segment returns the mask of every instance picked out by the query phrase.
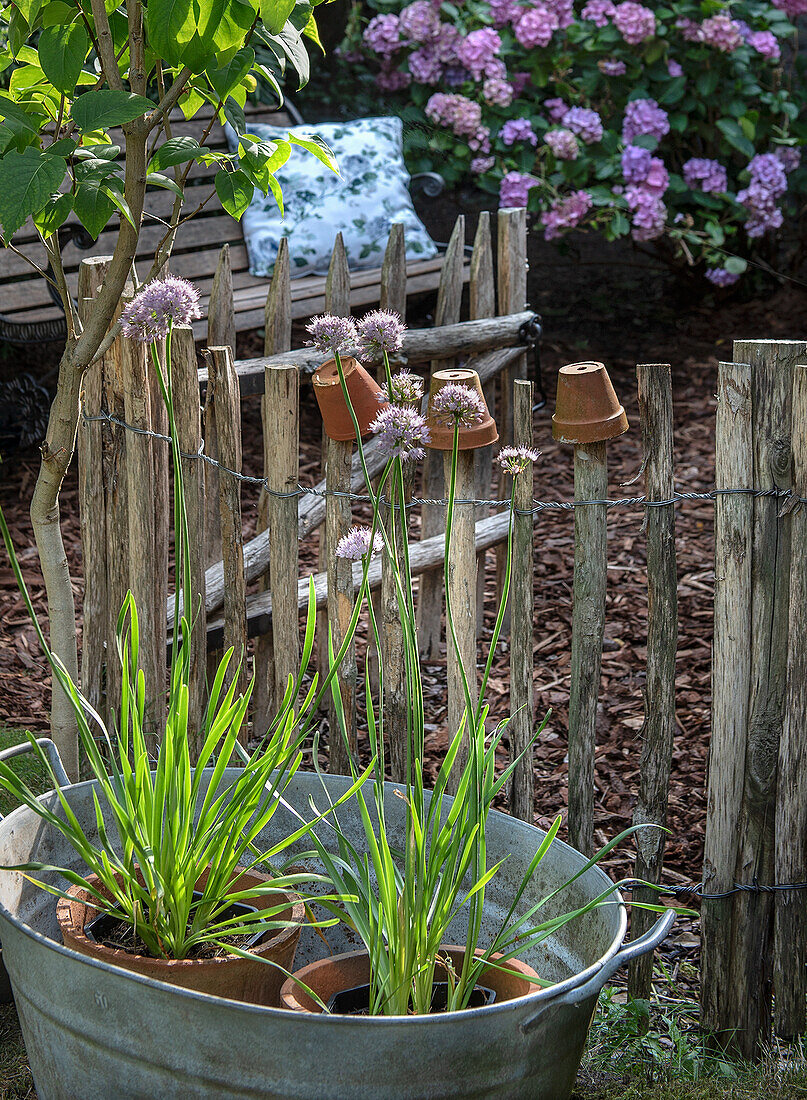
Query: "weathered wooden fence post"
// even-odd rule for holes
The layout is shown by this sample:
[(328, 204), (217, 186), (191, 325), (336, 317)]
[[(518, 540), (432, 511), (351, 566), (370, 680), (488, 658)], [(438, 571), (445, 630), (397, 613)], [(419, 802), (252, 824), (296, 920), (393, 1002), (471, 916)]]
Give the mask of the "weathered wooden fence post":
[[(462, 300), (465, 229), (465, 216), (460, 214), (455, 224), (443, 262), (434, 321), (435, 327), (459, 322)], [(443, 578), (440, 570), (433, 570), (420, 576), (416, 613), (419, 651), (422, 659), (439, 658), (443, 599)], [(422, 478), (422, 496), (427, 499), (441, 499), (445, 490), (442, 458), (438, 451), (429, 449), (425, 460)], [(421, 538), (426, 539), (445, 530), (445, 510), (442, 506), (422, 505)], [(433, 369), (449, 369), (452, 364), (449, 360), (431, 364)]]
[[(669, 785), (675, 727), (675, 669), (678, 629), (675, 530), (675, 505), (650, 507), (646, 510), (648, 611), (644, 731), (641, 756), (639, 797), (633, 818), (634, 824), (666, 826)], [(669, 364), (641, 364), (637, 366), (639, 404), (645, 468), (645, 496), (651, 501), (670, 500), (674, 494), (673, 413), (671, 368)], [(661, 828), (647, 828), (636, 833), (637, 854), (635, 877), (654, 883), (660, 883), (666, 837)], [(629, 991), (633, 998), (649, 999), (654, 956), (652, 951), (630, 964)], [(655, 918), (653, 913), (635, 907), (630, 920), (633, 939), (645, 934)], [(633, 890), (633, 900), (646, 903), (658, 900), (653, 890), (639, 887)]]
[[(284, 236), (280, 241), (270, 286), (265, 305), (264, 355), (268, 356), (291, 350), (291, 289), (288, 241)], [(279, 679), (275, 664), (275, 639), (277, 635), (273, 609), (273, 631), (256, 639), (254, 662), (255, 679), (254, 700), (254, 723), (258, 732), (267, 729), (285, 692), (285, 678)], [(274, 447), (278, 423), (271, 414), (267, 395), (270, 384), (267, 367), (262, 410), (264, 453), (264, 478), (274, 479), (276, 474)], [(257, 533), (265, 532), (270, 522), (269, 496), (262, 490), (258, 508)], [(260, 591), (267, 591), (271, 585), (268, 571), (262, 578), (259, 585)], [(278, 480), (285, 480), (291, 471), (288, 463), (280, 473)], [(299, 424), (299, 372), (296, 391), (297, 409), (295, 415)], [(291, 651), (295, 654), (299, 654), (299, 638), (295, 629), (296, 643)], [(294, 547), (296, 571), (297, 550), (295, 533)], [(290, 382), (289, 378), (281, 389), (285, 393)], [(293, 504), (296, 518), (297, 501), (295, 497)], [(285, 521), (288, 507), (281, 511)], [(283, 684), (278, 696), (275, 688)], [(284, 625), (280, 634), (286, 634), (287, 629)], [(280, 566), (280, 575), (284, 575), (284, 567)], [(295, 486), (299, 475), (295, 473)], [(297, 624), (295, 603), (295, 628)], [(270, 553), (272, 539), (270, 530)], [(299, 470), (299, 457), (296, 461)]]
[[(474, 505), (462, 502), (474, 500), (474, 484), (475, 449), (458, 451), (455, 475), (455, 497), (449, 559), (446, 563), (447, 583), (446, 601), (447, 701), (447, 723), (449, 744), (456, 734), (465, 715), (466, 723), (461, 744), (450, 779), (449, 790), (455, 794), (460, 776), (469, 756), (469, 740), (472, 734), (473, 715), (478, 697), (476, 658), (476, 567)], [(447, 490), (451, 479), (452, 451), (443, 451), (444, 483)], [(454, 630), (450, 632), (448, 620), (449, 600)], [(469, 712), (465, 691), (466, 683), (472, 708)]]
[[(324, 536), (325, 564), (328, 580), (328, 604), (327, 621), (335, 654), (346, 635), (354, 604), (354, 585), (352, 561), (335, 556), (338, 542), (350, 530), (352, 513), (350, 498), (353, 443), (332, 440), (323, 433), (325, 453), (326, 519)], [(329, 699), (329, 772), (346, 775), (349, 771), (349, 754), (355, 756), (357, 752), (356, 688), (357, 674), (355, 643), (351, 642), (336, 674), (336, 684), (340, 693), (348, 743), (346, 744), (337, 720), (333, 699)], [(340, 316), (350, 316), (350, 273), (341, 232), (336, 238), (326, 284), (326, 308), (329, 313)], [(324, 670), (329, 667), (327, 633), (319, 638), (324, 648)]]
[[(189, 687), (188, 724), (192, 760), (196, 760), (201, 747), (200, 734), (203, 730), (206, 696), (207, 619), (205, 605), (205, 464), (201, 458), (183, 457), (181, 461), (188, 529), (192, 606), (185, 611), (193, 625)], [(180, 452), (185, 456), (198, 455), (202, 443), (201, 412), (196, 351), (191, 327), (174, 328), (172, 339), (172, 368), (175, 417)], [(177, 571), (177, 585), (181, 588), (181, 574)]]
[[(718, 370), (718, 394), (716, 423), (715, 578), (712, 683), (712, 720), (703, 878), (705, 895), (728, 892), (734, 886), (739, 838), (738, 827), (744, 775), (750, 683), (751, 579), (753, 499), (749, 496), (722, 494), (726, 490), (753, 486), (751, 365), (744, 363), (720, 362)], [(702, 901), (701, 917), (703, 941), (701, 980), (702, 1023), (711, 1030), (724, 1033), (730, 1026), (732, 989), (731, 942), (733, 898)]]
[[(807, 504), (800, 503), (792, 513), (787, 682), (786, 704), (779, 749), (777, 788), (775, 873), (777, 882), (785, 884), (807, 882)], [(780, 891), (775, 900), (774, 984), (776, 992), (776, 1030), (780, 1036), (790, 1039), (803, 1035), (807, 1022), (807, 909), (803, 892)], [(794, 467), (793, 493), (797, 497), (807, 501), (807, 364), (798, 363), (793, 372), (792, 435)]]
[[(533, 661), (533, 619), (534, 597), (533, 542), (533, 463), (529, 462), (518, 478), (515, 488), (515, 509), (512, 551), (510, 663), (511, 760), (523, 755), (512, 776), (510, 803), (512, 815), (532, 824), (534, 812), (534, 781), (532, 740), (534, 719)], [(532, 413), (533, 389), (531, 381), (516, 380), (513, 386), (514, 445), (532, 447), (533, 435)]]
[[(208, 314), (207, 347), (229, 347), (234, 359), (236, 348), (236, 332), (232, 274), (229, 246), (226, 242), (222, 247), (211, 287)], [(221, 535), (218, 502), (218, 471), (209, 464), (205, 464), (206, 534), (206, 557), (208, 565), (222, 559)], [(215, 415), (208, 416), (206, 410), (205, 421), (205, 451), (211, 458), (218, 459), (218, 449)]]
[[(225, 681), (228, 685), (237, 674), (239, 693), (244, 689), (246, 682), (247, 650), (247, 632), (243, 546), (243, 529), (241, 516), (240, 483), (233, 474), (219, 470), (219, 506), (224, 575), (224, 650), (232, 647), (234, 651)], [(214, 347), (206, 350), (209, 371), (208, 400), (214, 405), (220, 462), (228, 470), (240, 473), (242, 457), (239, 384), (229, 347)], [(247, 731), (244, 727), (239, 739), (246, 745)]]
[[(469, 316), (471, 320), (494, 316), (496, 311), (494, 270), (489, 211), (481, 211), (478, 220), (470, 266), (469, 293)], [(493, 451), (490, 446), (476, 450), (475, 492), (477, 499), (484, 500), (489, 499), (491, 488)], [(477, 635), (482, 632), (484, 611), (486, 554), (482, 551), (477, 559)], [(496, 378), (484, 384), (483, 391), (489, 412), (496, 417), (495, 397)], [(481, 521), (491, 510), (480, 504), (476, 509), (475, 518), (477, 522)]]

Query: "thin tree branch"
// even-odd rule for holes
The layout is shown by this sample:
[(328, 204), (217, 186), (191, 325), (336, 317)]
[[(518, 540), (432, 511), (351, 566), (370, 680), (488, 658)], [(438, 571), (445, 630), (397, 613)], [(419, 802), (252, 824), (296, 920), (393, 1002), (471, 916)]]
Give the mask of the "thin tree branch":
[(105, 7), (104, 0), (91, 0), (91, 7), (96, 29), (98, 54), (105, 77), (110, 88), (114, 90), (124, 90), (124, 85), (119, 71), (114, 48), (114, 44)]

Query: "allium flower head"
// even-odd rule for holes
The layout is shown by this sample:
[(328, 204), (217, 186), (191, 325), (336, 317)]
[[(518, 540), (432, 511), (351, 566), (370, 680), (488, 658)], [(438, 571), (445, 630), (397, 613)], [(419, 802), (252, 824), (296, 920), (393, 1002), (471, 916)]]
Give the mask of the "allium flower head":
[(124, 337), (146, 343), (165, 337), (170, 325), (188, 325), (192, 319), (200, 317), (199, 294), (193, 284), (177, 276), (169, 275), (163, 280), (156, 279), (146, 285), (124, 309), (121, 319)]
[(478, 393), (469, 387), (460, 383), (447, 383), (431, 398), (429, 411), (433, 419), (439, 424), (451, 426), (469, 427), (481, 421), (485, 413), (484, 403)]
[(503, 471), (515, 477), (523, 471), (530, 462), (536, 462), (541, 455), (538, 451), (522, 445), (515, 447), (505, 447), (501, 448), (495, 460)]
[(337, 543), (336, 556), (345, 559), (356, 561), (363, 560), (368, 554), (372, 556), (380, 552), (383, 548), (383, 538), (379, 532), (372, 533), (370, 529), (355, 526)]
[(430, 441), (430, 433), (422, 415), (409, 406), (392, 404), (380, 412), (369, 426), (371, 432), (378, 438), (380, 451), (387, 456), (399, 458), (403, 461), (421, 459), (425, 453), (423, 448)]
[(422, 399), (424, 388), (423, 380), (417, 375), (408, 371), (400, 371), (391, 377), (391, 387), (384, 383), (381, 388), (381, 393), (378, 398), (379, 402), (399, 406), (406, 406), (418, 402)]
[(352, 318), (346, 318), (328, 314), (314, 317), (306, 328), (312, 339), (307, 342), (319, 351), (333, 354), (355, 346), (357, 339), (357, 333), (355, 323)]
[(359, 353), (374, 360), (380, 359), (385, 350), (389, 356), (402, 348), (405, 327), (395, 312), (384, 310), (373, 310), (356, 324)]

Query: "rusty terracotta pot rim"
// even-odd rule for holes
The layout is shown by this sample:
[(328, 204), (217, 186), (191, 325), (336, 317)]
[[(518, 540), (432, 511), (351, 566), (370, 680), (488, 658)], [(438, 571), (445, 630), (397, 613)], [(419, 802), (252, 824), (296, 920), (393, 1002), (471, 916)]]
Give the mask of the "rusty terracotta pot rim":
[[(78, 904), (85, 915), (89, 909), (97, 912), (87, 889), (72, 884), (67, 891), (69, 898), (60, 898), (57, 903), (57, 920), (62, 934), (66, 930), (71, 938), (87, 948), (90, 957), (102, 957), (105, 962), (114, 965), (118, 959), (127, 960), (126, 968), (131, 970), (140, 959), (149, 968), (153, 967), (170, 971), (206, 967), (217, 967), (244, 961), (241, 956), (231, 955), (208, 958), (182, 959), (164, 959), (141, 955), (118, 948), (111, 948), (87, 937), (84, 931), (86, 924), (92, 917), (88, 915), (82, 916), (82, 926), (78, 929), (73, 910)], [(284, 945), (287, 940), (297, 935), (305, 914), (304, 903), (289, 891), (278, 889), (277, 895), (288, 898), (291, 913), (287, 927), (274, 930), (274, 934), (256, 947), (263, 951), (274, 950)], [(245, 868), (237, 868), (240, 877), (244, 875), (266, 883), (272, 881), (271, 877)], [(84, 880), (95, 885), (102, 881), (94, 873)], [(257, 949), (251, 949), (250, 954), (258, 954)]]
[[(331, 358), (320, 365), (314, 372), (312, 376), (312, 384), (317, 387), (329, 387), (335, 385), (341, 385), (338, 369), (334, 369), (331, 377), (327, 374), (323, 377), (322, 372), (332, 366), (336, 368), (336, 358)], [(354, 356), (340, 356), (343, 372), (346, 379), (351, 374), (362, 364)]]

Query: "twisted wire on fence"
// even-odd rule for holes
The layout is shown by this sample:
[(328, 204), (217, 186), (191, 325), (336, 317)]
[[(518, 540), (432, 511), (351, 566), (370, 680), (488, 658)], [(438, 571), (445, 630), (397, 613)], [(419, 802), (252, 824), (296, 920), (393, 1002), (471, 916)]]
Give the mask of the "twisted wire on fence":
[[(787, 502), (787, 509), (807, 505), (807, 498), (796, 496), (791, 489), (759, 489), (738, 487), (727, 489), (715, 489), (699, 492), (676, 492), (670, 498), (662, 500), (649, 500), (643, 495), (612, 499), (597, 499), (554, 501), (541, 501), (534, 499), (532, 509), (514, 509), (516, 515), (534, 515), (547, 510), (571, 510), (582, 506), (599, 505), (608, 508), (647, 508), (666, 507), (688, 501), (713, 501), (724, 495), (746, 495), (754, 497), (773, 497)], [(358, 503), (372, 503), (372, 497), (363, 494), (297, 485), (293, 490), (281, 491), (270, 488), (266, 478), (251, 476), (231, 469), (200, 449), (197, 453), (180, 452), (184, 459), (203, 461), (212, 467), (231, 476), (241, 482), (261, 486), (267, 494), (284, 500), (305, 495), (345, 498)], [(102, 410), (99, 414), (89, 415), (82, 406), (82, 418), (85, 423), (102, 422), (113, 424), (135, 434), (145, 436), (168, 443), (173, 442), (170, 436), (147, 429), (134, 426)], [(510, 507), (510, 499), (458, 499), (455, 504), (499, 508)], [(405, 507), (410, 508), (424, 505), (446, 507), (449, 500), (443, 499), (412, 497)], [(390, 501), (381, 496), (380, 504), (390, 505)]]

